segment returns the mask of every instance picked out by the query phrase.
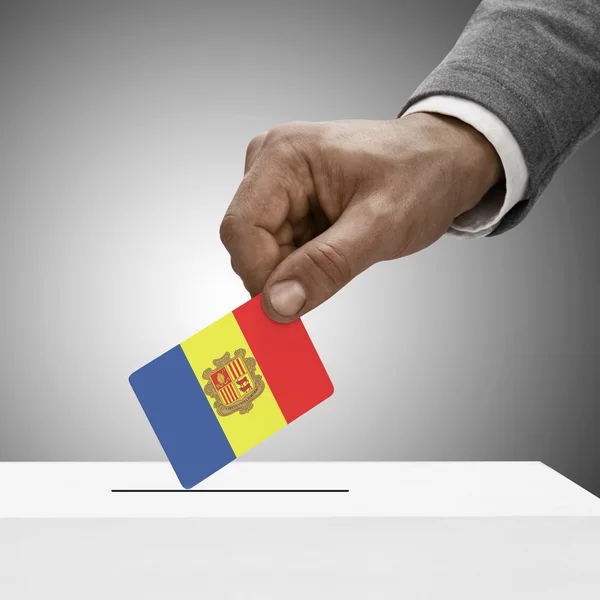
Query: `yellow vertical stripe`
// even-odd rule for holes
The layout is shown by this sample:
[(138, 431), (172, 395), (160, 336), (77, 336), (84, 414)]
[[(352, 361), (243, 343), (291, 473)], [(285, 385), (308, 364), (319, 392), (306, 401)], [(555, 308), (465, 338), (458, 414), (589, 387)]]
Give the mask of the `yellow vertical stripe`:
[[(253, 408), (246, 414), (235, 413), (225, 416), (220, 416), (214, 407), (215, 399), (206, 395), (211, 407), (236, 455), (239, 456), (259, 443), (283, 427), (287, 424), (279, 407), (258, 364), (254, 373), (261, 376), (266, 388), (253, 401)], [(227, 351), (233, 359), (235, 351), (241, 348), (246, 349), (246, 358), (253, 357), (249, 346), (232, 313), (230, 313), (180, 344), (203, 390), (209, 382), (202, 377), (204, 370), (216, 368), (213, 361), (222, 357)]]

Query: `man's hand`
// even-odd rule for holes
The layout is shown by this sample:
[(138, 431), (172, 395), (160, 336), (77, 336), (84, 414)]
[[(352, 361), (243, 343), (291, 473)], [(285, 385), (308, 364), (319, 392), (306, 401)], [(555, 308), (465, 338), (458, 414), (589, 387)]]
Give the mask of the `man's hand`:
[(447, 231), (455, 217), (473, 207), (502, 176), (502, 165), (492, 145), (473, 128), (457, 120), (438, 115), (417, 113), (401, 119), (386, 121), (343, 121), (320, 123), (294, 123), (277, 127), (253, 139), (248, 148), (244, 178), (221, 224), (220, 236), (231, 257), (232, 266), (252, 296), (262, 292), (264, 309), (275, 321), (290, 321), (313, 309), (338, 291), (354, 277), (375, 263), (408, 255), (429, 246)]

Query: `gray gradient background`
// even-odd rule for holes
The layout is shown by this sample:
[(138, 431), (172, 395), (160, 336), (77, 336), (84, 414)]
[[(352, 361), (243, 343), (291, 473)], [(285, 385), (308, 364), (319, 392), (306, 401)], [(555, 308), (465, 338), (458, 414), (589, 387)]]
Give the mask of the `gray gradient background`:
[[(219, 242), (217, 226), (241, 178), (246, 144), (256, 134), (284, 121), (353, 118), (393, 118), (409, 95), (451, 47), (478, 2), (437, 0), (348, 2), (215, 1), (211, 2), (1, 2), (0, 6), (0, 460), (157, 460), (164, 456), (127, 382), (129, 373), (247, 299)], [(446, 238), (419, 255), (373, 268), (304, 320), (337, 388), (333, 398), (247, 455), (248, 460), (541, 460), (600, 495), (600, 410), (598, 244), (600, 139), (595, 138), (564, 166), (534, 211), (518, 229), (492, 240), (464, 241)]]

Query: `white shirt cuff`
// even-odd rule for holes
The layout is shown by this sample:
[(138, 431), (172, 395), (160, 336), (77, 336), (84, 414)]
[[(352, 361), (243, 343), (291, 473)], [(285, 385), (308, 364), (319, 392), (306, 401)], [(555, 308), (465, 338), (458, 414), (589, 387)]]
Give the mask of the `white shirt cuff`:
[(468, 124), (485, 136), (495, 149), (503, 165), (505, 176), (505, 190), (499, 186), (493, 187), (474, 208), (458, 216), (453, 223), (448, 233), (457, 237), (472, 238), (485, 236), (493, 230), (511, 208), (524, 197), (529, 175), (523, 154), (513, 135), (503, 122), (494, 114), (475, 102), (452, 96), (439, 95), (426, 98), (416, 103), (405, 112), (402, 117), (417, 112), (428, 112), (442, 114), (456, 118)]

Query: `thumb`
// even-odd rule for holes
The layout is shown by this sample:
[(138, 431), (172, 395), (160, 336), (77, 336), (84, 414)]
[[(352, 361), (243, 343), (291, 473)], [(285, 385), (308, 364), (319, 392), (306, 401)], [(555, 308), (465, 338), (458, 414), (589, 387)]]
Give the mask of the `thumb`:
[(335, 223), (323, 233), (294, 251), (277, 266), (266, 282), (263, 292), (263, 307), (267, 315), (277, 322), (289, 322), (305, 314), (327, 300), (353, 279), (357, 275), (375, 263), (385, 258), (384, 245), (381, 235), (387, 224), (371, 209), (363, 207), (349, 207)]

